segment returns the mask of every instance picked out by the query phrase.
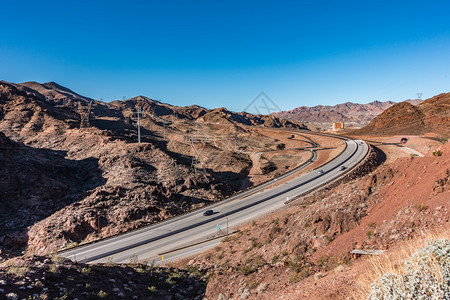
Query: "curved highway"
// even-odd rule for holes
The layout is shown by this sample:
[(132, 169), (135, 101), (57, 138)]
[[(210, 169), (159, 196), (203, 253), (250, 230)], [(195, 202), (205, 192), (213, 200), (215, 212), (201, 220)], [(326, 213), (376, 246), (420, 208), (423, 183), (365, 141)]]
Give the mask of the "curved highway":
[[(126, 263), (132, 261), (141, 261), (159, 263), (181, 258), (203, 251), (221, 242), (218, 236), (222, 236), (228, 232), (232, 234), (232, 228), (280, 208), (290, 199), (313, 190), (342, 176), (345, 171), (355, 166), (362, 161), (368, 152), (368, 145), (361, 140), (345, 140), (346, 148), (339, 156), (317, 169), (292, 179), (283, 184), (273, 187), (273, 183), (294, 173), (310, 164), (315, 158), (315, 151), (307, 163), (283, 176), (211, 206), (124, 234), (61, 252), (59, 255), (69, 258), (75, 261), (91, 263), (104, 262)], [(209, 216), (203, 216), (203, 212), (207, 209), (212, 209), (215, 213)], [(345, 170), (341, 170), (341, 166), (345, 166)]]

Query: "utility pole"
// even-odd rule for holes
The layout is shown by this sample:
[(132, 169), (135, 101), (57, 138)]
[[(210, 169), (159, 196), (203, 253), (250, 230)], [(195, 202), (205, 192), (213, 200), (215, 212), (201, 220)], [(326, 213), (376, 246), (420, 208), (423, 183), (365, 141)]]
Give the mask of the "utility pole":
[(234, 138), (234, 152), (237, 152), (237, 130), (238, 132), (237, 126), (238, 125), (234, 124), (235, 133)]
[(92, 103), (92, 101), (91, 100), (87, 106), (88, 107), (83, 106), (81, 102), (82, 101), (78, 102), (78, 112), (80, 116), (80, 129), (90, 127), (90, 114)]
[(165, 142), (166, 138), (166, 128), (165, 125), (166, 127), (166, 123), (164, 120), (163, 123), (163, 139)]
[(229, 234), (228, 229), (228, 217), (224, 217), (226, 218), (227, 229), (226, 230), (226, 235), (228, 238), (228, 232)]
[(138, 114), (137, 112), (138, 118), (138, 143), (141, 143), (140, 126), (140, 113), (141, 115), (140, 107), (138, 107)]
[(138, 139), (138, 143), (141, 143), (141, 139), (140, 122), (141, 116), (144, 116), (145, 112), (142, 111), (140, 106), (137, 107), (137, 112), (135, 112), (133, 113), (137, 115), (137, 123)]

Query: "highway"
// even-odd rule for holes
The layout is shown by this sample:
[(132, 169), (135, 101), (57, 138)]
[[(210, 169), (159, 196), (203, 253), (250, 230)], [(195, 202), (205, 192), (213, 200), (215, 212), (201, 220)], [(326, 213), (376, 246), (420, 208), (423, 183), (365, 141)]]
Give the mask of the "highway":
[[(219, 235), (227, 234), (227, 227), (230, 234), (239, 225), (255, 219), (275, 210), (282, 208), (285, 202), (299, 195), (315, 189), (342, 176), (345, 172), (358, 164), (368, 154), (368, 145), (361, 140), (345, 140), (346, 148), (339, 156), (323, 165), (318, 169), (296, 177), (280, 185), (272, 187), (274, 182), (289, 176), (310, 164), (316, 158), (314, 150), (310, 160), (305, 164), (287, 174), (257, 187), (205, 208), (127, 233), (93, 243), (60, 252), (59, 255), (79, 262), (94, 263), (104, 262), (125, 263), (138, 261), (152, 263), (159, 263), (182, 258), (201, 252), (220, 243)], [(203, 212), (207, 209), (212, 209), (215, 213), (209, 216), (203, 216)], [(340, 166), (345, 166), (346, 170), (340, 170)]]

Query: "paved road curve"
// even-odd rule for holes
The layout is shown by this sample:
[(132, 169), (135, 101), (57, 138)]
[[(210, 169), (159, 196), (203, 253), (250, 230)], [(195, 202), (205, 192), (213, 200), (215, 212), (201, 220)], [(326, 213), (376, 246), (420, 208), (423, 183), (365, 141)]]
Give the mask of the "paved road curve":
[[(61, 256), (82, 262), (94, 263), (112, 261), (116, 263), (124, 263), (135, 260), (160, 263), (164, 255), (164, 262), (198, 253), (219, 243), (221, 239), (211, 239), (217, 236), (218, 228), (221, 233), (226, 233), (228, 225), (230, 234), (232, 228), (282, 207), (286, 201), (298, 195), (312, 190), (343, 175), (344, 171), (340, 170), (340, 166), (345, 166), (347, 170), (358, 164), (366, 155), (369, 147), (363, 141), (347, 140), (345, 150), (336, 158), (321, 167), (322, 173), (315, 170), (295, 178), (283, 184), (271, 188), (273, 181), (208, 207), (214, 210), (215, 214), (205, 217), (203, 213), (205, 209), (193, 212), (134, 231), (94, 243), (68, 250), (60, 253)], [(311, 159), (316, 159), (314, 154)]]

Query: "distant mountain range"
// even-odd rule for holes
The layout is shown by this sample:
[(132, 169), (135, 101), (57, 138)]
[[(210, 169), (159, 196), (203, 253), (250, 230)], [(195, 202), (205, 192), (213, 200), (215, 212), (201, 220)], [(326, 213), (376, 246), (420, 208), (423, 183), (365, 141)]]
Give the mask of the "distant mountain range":
[[(314, 107), (302, 106), (289, 111), (284, 111), (276, 113), (273, 113), (273, 115), (293, 121), (304, 122), (311, 122), (322, 123), (343, 121), (353, 123), (357, 125), (363, 125), (368, 123), (378, 115), (390, 107), (395, 104), (395, 102), (389, 101), (382, 102), (378, 101), (374, 101), (367, 104), (361, 104), (349, 102), (332, 106), (319, 105)], [(418, 99), (411, 100), (405, 100), (413, 105), (421, 104), (422, 100)]]

